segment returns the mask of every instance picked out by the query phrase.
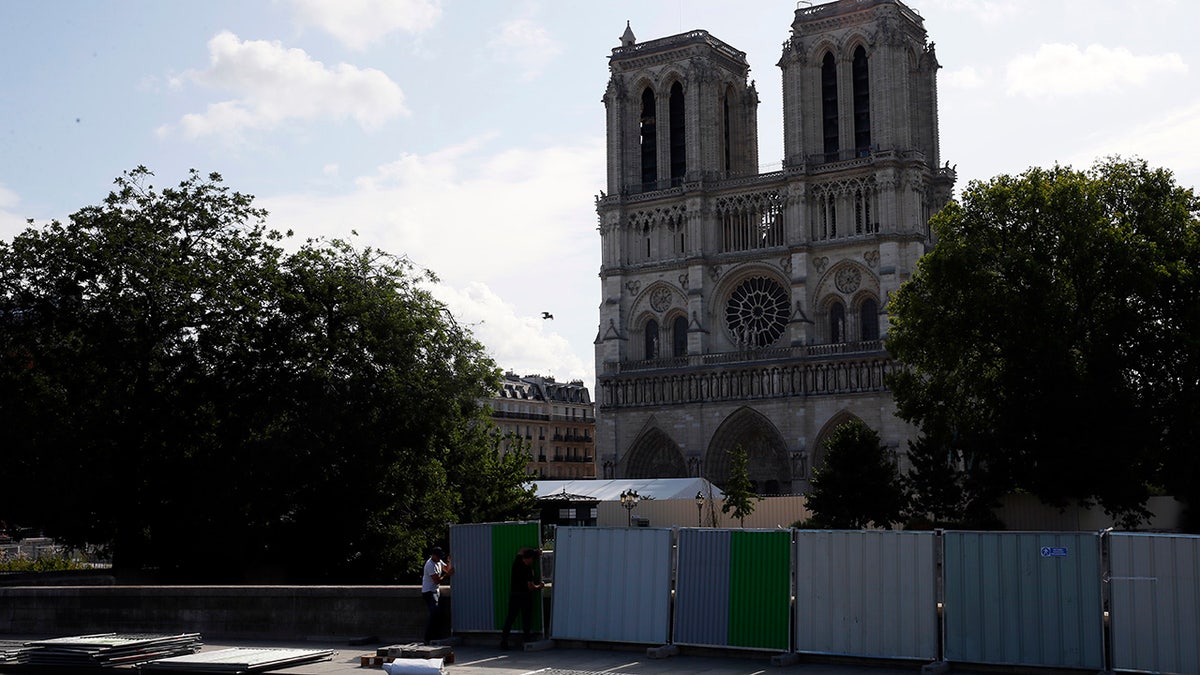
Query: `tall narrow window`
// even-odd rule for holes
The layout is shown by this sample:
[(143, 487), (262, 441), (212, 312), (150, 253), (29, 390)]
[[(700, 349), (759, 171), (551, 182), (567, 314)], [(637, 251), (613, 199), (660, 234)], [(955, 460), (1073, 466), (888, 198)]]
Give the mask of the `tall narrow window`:
[(672, 185), (680, 184), (686, 173), (687, 168), (686, 149), (685, 115), (684, 95), (681, 84), (677, 82), (671, 88), (669, 103), (670, 160)]
[(687, 332), (688, 326), (687, 319), (683, 316), (678, 316), (673, 320), (672, 329), (673, 357), (680, 357), (686, 356), (687, 352)]
[(671, 324), (671, 356), (676, 357), (683, 357), (688, 356), (688, 319), (678, 315)]
[(829, 319), (830, 343), (838, 344), (845, 341), (845, 309), (841, 302), (835, 301), (831, 304), (829, 311)]
[(723, 150), (724, 168), (727, 173), (731, 170), (731, 129), (729, 105), (729, 92), (727, 91), (726, 95), (723, 99)]
[(860, 308), (861, 341), (870, 341), (879, 339), (878, 312), (878, 306), (875, 300), (869, 299), (863, 302)]
[(657, 145), (655, 99), (654, 92), (649, 88), (645, 88), (642, 97), (642, 108), (640, 121), (641, 163), (641, 180), (643, 184), (643, 189), (651, 190), (656, 188), (657, 174)]
[(836, 63), (832, 53), (827, 53), (822, 61), (821, 74), (822, 118), (823, 122), (823, 149), (826, 161), (837, 161), (839, 154), (838, 121), (838, 100)]
[(868, 63), (864, 48), (860, 46), (855, 51), (852, 66), (855, 147), (857, 156), (865, 156), (869, 154), (871, 144)]
[(653, 359), (658, 358), (659, 348), (659, 325), (656, 320), (651, 319), (646, 325), (644, 335), (644, 359)]

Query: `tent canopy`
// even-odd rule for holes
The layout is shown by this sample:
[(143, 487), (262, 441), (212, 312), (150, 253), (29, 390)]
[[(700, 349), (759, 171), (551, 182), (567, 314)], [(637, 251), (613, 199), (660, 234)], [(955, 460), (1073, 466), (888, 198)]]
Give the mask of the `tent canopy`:
[(608, 501), (619, 501), (621, 492), (632, 489), (643, 499), (665, 500), (678, 499), (694, 500), (698, 491), (707, 499), (723, 499), (724, 493), (704, 478), (660, 478), (662, 479), (566, 480), (535, 480), (536, 498), (541, 499), (553, 499), (557, 497), (561, 499)]

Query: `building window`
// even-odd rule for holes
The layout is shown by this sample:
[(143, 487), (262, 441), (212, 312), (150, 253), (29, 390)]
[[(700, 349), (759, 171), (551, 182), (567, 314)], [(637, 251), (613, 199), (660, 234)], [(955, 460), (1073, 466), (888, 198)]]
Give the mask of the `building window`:
[(733, 341), (741, 349), (753, 349), (767, 347), (775, 343), (783, 333), (789, 318), (789, 304), (788, 293), (778, 282), (766, 277), (752, 277), (742, 282), (731, 294), (726, 304), (726, 326)]
[(861, 337), (862, 341), (870, 341), (879, 339), (878, 306), (874, 299), (867, 299), (862, 304), (860, 308), (860, 315)]
[(864, 48), (860, 46), (855, 50), (852, 65), (855, 147), (857, 155), (861, 157), (869, 154), (871, 144), (868, 63)]
[(646, 325), (644, 335), (644, 359), (653, 359), (658, 358), (659, 346), (659, 325), (656, 320), (651, 319)]
[(724, 168), (727, 173), (732, 169), (731, 154), (731, 131), (730, 108), (730, 98), (733, 94), (732, 88), (728, 87), (722, 101), (723, 111), (723, 152)]
[(829, 320), (830, 342), (835, 344), (840, 343), (845, 341), (845, 309), (841, 302), (835, 300), (831, 305), (829, 311)]
[(644, 189), (655, 189), (657, 180), (657, 146), (655, 100), (654, 92), (648, 87), (642, 93), (642, 107), (640, 121), (640, 130), (641, 178)]
[(687, 355), (687, 332), (688, 326), (687, 319), (683, 316), (677, 316), (672, 323), (672, 355), (675, 357), (682, 357)]
[(878, 224), (872, 222), (871, 193), (869, 189), (860, 189), (856, 190), (854, 195), (855, 205), (855, 233), (859, 235), (878, 232)]
[(827, 52), (823, 59), (821, 69), (821, 88), (823, 132), (823, 151), (827, 162), (836, 161), (839, 157), (837, 71), (833, 54)]
[(687, 165), (686, 150), (685, 115), (684, 95), (680, 83), (676, 82), (671, 88), (669, 102), (669, 122), (671, 177), (673, 186), (680, 184), (686, 173)]

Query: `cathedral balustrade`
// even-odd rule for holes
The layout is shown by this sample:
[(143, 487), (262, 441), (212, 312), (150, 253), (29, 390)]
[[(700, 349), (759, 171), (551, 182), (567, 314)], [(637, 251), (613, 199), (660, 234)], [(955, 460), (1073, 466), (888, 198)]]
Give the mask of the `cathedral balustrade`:
[(707, 354), (695, 354), (686, 356), (615, 362), (607, 362), (602, 366), (605, 375), (652, 370), (675, 369), (753, 362), (788, 360), (809, 358), (884, 352), (883, 340), (869, 340), (852, 342), (789, 347), (759, 349)]
[(598, 378), (601, 409), (774, 398), (818, 396), (886, 391), (885, 376), (896, 368), (894, 361), (883, 352), (860, 358), (836, 358), (812, 359), (802, 362), (752, 364), (745, 363), (732, 367), (717, 367), (706, 371), (667, 374), (633, 372), (620, 375), (606, 375)]

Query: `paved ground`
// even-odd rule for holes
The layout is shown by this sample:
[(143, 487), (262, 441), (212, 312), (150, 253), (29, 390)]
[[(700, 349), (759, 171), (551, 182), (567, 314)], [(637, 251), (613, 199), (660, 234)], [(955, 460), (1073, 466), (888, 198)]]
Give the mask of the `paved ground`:
[[(921, 663), (872, 665), (803, 661), (795, 665), (773, 666), (769, 654), (747, 653), (732, 654), (708, 652), (690, 653), (685, 649), (683, 654), (663, 659), (649, 659), (644, 648), (621, 649), (558, 647), (542, 651), (500, 650), (489, 640), (487, 644), (476, 641), (454, 647), (454, 663), (445, 667), (447, 675), (650, 675), (670, 673), (701, 675), (912, 675), (920, 671)], [(249, 641), (205, 641), (204, 651), (241, 647), (333, 650), (337, 652), (331, 661), (321, 662), (268, 672), (283, 675), (384, 675), (381, 668), (361, 668), (361, 656), (374, 653), (378, 645), (350, 646), (344, 643), (310, 641), (296, 642)], [(0, 640), (33, 640), (46, 636), (0, 636)], [(109, 672), (136, 672), (131, 669), (119, 668)]]
[[(804, 662), (789, 666), (773, 666), (769, 654), (713, 655), (684, 654), (664, 659), (649, 659), (644, 648), (635, 651), (606, 649), (557, 648), (541, 651), (502, 651), (492, 645), (468, 644), (454, 647), (455, 662), (445, 667), (448, 675), (650, 675), (658, 674), (729, 675), (912, 675), (920, 671), (920, 663), (882, 666), (837, 664)], [(384, 672), (380, 669), (360, 667), (361, 655), (374, 653), (374, 647), (348, 647), (343, 645), (292, 643), (283, 646), (302, 648), (336, 649), (338, 653), (332, 661), (302, 666), (275, 672), (287, 675), (364, 675)], [(251, 645), (231, 644), (206, 646), (206, 649)], [(270, 646), (256, 642), (254, 646)]]

